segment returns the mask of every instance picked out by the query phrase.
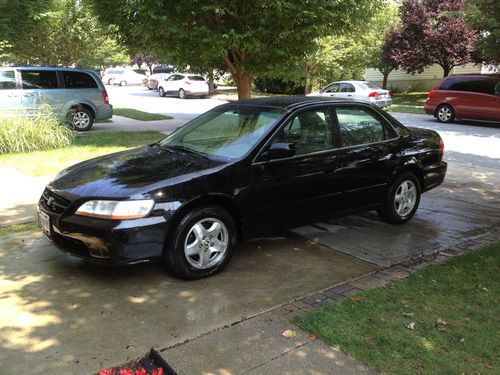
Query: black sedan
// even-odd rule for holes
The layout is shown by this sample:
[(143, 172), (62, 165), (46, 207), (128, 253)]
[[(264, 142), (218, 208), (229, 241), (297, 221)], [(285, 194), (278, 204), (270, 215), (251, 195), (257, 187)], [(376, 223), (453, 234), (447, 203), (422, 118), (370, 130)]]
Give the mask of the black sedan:
[(162, 259), (172, 272), (183, 278), (197, 278), (209, 276), (219, 271), (228, 263), (237, 241), (314, 221), (324, 217), (376, 209), (382, 220), (395, 224), (406, 223), (416, 213), (421, 193), (442, 184), (448, 165), (443, 161), (443, 143), (439, 135), (431, 130), (407, 128), (382, 110), (366, 103), (309, 97), (277, 97), (268, 99), (247, 100), (219, 106), (203, 114), (158, 143), (85, 161), (60, 172), (44, 191), (38, 205), (39, 223), (45, 234), (65, 252), (97, 262), (115, 265)]

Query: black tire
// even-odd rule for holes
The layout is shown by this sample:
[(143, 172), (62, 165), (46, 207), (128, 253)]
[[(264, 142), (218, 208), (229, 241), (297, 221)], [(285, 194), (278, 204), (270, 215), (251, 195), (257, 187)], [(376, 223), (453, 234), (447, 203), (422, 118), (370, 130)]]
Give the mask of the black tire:
[(185, 90), (181, 88), (182, 89), (179, 89), (178, 95), (180, 99), (186, 99), (186, 95)]
[(127, 84), (128, 83), (124, 80), (122, 80), (121, 82), (120, 80), (119, 86), (126, 86)]
[(451, 123), (453, 122), (455, 118), (455, 114), (454, 110), (451, 106), (447, 104), (442, 104), (444, 105), (441, 105), (436, 109), (435, 116), (438, 121), (442, 123)]
[(108, 79), (107, 83), (108, 85), (112, 85), (113, 81), (113, 79), (109, 78), (111, 79)]
[(92, 112), (88, 109), (84, 107), (78, 107), (70, 110), (67, 115), (68, 121), (75, 131), (86, 131), (90, 130), (93, 125), (94, 121), (94, 116)]
[[(215, 274), (221, 271), (227, 264), (231, 258), (236, 241), (236, 229), (233, 218), (227, 211), (217, 206), (203, 206), (194, 209), (186, 214), (184, 216), (176, 226), (173, 233), (167, 241), (164, 253), (164, 259), (167, 266), (170, 271), (177, 276), (184, 279), (197, 279), (207, 277)], [(215, 240), (207, 238), (203, 241), (199, 241), (195, 235), (194, 227), (205, 221), (208, 223), (215, 220), (222, 224), (227, 230), (224, 235), (220, 232), (221, 238), (225, 237), (227, 245), (223, 253), (212, 252), (208, 250), (207, 259), (214, 264), (209, 263), (203, 268), (192, 263), (202, 262), (202, 255), (194, 254), (190, 257), (186, 254), (190, 241), (194, 249), (198, 250), (200, 254), (207, 253), (207, 249), (212, 249), (210, 242)], [(222, 239), (219, 243), (225, 242)], [(219, 239), (219, 233), (216, 238)]]
[[(381, 219), (392, 224), (402, 224), (408, 222), (414, 215), (419, 206), (421, 191), (419, 180), (412, 172), (404, 172), (396, 177), (392, 183), (387, 193), (382, 206), (377, 209), (377, 212)], [(411, 191), (408, 187), (414, 186), (415, 197), (413, 201), (413, 194), (408, 193), (406, 197), (403, 193), (404, 189), (402, 184), (406, 182), (407, 192)], [(401, 202), (401, 196), (405, 196), (403, 204)], [(396, 198), (397, 194), (400, 198)], [(396, 203), (399, 199), (400, 203)], [(403, 208), (407, 208), (406, 212)]]
[(165, 97), (165, 92), (163, 88), (164, 87), (159, 87), (158, 89), (158, 93), (160, 97)]

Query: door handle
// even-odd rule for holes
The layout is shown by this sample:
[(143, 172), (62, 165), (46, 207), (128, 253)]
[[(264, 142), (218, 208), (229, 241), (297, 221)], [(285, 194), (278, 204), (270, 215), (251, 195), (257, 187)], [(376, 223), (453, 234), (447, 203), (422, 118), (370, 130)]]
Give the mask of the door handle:
[(23, 97), (29, 97), (33, 95), (34, 94), (29, 93), (25, 93), (24, 92)]
[(352, 97), (352, 94), (349, 94), (346, 96), (351, 97)]

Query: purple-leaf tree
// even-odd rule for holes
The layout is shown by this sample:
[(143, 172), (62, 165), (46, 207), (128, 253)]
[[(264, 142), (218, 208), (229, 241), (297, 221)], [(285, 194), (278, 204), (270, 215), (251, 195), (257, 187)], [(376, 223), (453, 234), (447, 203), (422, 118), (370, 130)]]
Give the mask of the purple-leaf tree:
[(465, 6), (465, 0), (405, 0), (402, 5), (400, 11), (402, 27), (391, 29), (386, 36), (386, 42), (382, 49), (382, 61), (389, 63), (395, 62), (409, 73), (421, 73), (425, 68), (434, 64), (440, 65), (444, 72), (444, 76), (448, 75), (453, 67), (471, 62), (479, 63), (481, 61), (474, 46), (478, 38), (477, 32), (469, 29), (466, 22), (460, 15)]

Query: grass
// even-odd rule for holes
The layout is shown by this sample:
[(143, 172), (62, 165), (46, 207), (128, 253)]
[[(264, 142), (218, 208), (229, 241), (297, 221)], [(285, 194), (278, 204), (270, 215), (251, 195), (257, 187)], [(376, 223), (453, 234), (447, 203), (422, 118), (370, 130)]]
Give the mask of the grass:
[(130, 108), (114, 108), (113, 111), (114, 115), (125, 117), (137, 120), (144, 121), (149, 121), (166, 120), (171, 119), (174, 117), (153, 113), (145, 112)]
[(425, 114), (423, 106), (424, 102), (427, 97), (427, 92), (414, 92), (410, 93), (397, 93), (393, 94), (393, 104), (389, 107), (388, 111), (391, 112), (412, 113), (419, 114)]
[[(393, 374), (486, 374), (500, 373), (500, 312), (499, 308), (500, 292), (500, 242), (453, 259), (443, 264), (429, 267), (416, 272), (405, 279), (392, 282), (387, 286), (362, 292), (355, 297), (313, 312), (295, 321), (301, 328), (309, 331), (364, 363), (384, 373)], [(413, 330), (406, 327), (411, 322), (416, 323)]]
[(74, 140), (72, 144), (66, 147), (52, 150), (0, 155), (0, 164), (8, 166), (31, 176), (42, 176), (53, 175), (62, 169), (78, 162), (105, 154), (120, 151), (129, 148), (137, 147), (153, 143), (165, 137), (165, 135), (158, 132), (151, 131), (143, 132), (129, 132), (104, 131), (100, 132), (91, 132), (78, 135)]
[(29, 222), (31, 223), (17, 224), (0, 227), (0, 236), (3, 236), (20, 232), (34, 230), (37, 228), (37, 224), (34, 222)]

